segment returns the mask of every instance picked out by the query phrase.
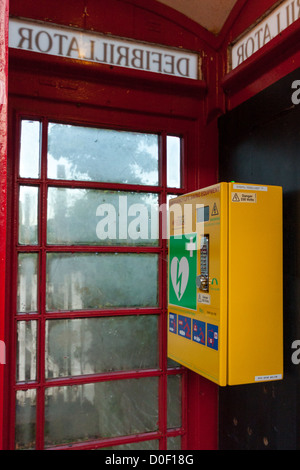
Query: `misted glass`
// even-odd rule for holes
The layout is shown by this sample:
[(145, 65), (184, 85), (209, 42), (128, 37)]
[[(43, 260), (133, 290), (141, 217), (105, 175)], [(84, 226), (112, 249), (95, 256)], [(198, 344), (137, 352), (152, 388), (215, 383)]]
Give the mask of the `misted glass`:
[(158, 195), (150, 193), (136, 193), (69, 188), (48, 188), (48, 206), (47, 215), (48, 219), (47, 230), (47, 244), (70, 245), (152, 245), (157, 246), (159, 233), (158, 200)]
[(36, 245), (38, 242), (38, 188), (29, 186), (20, 186), (19, 199), (19, 243), (23, 245)]
[(181, 387), (182, 375), (169, 375), (167, 381), (167, 424), (168, 428), (176, 428), (181, 426)]
[(37, 312), (37, 290), (38, 280), (37, 276), (38, 270), (38, 254), (34, 253), (20, 253), (18, 256), (18, 274), (17, 297), (17, 313), (24, 313)]
[(167, 450), (181, 450), (181, 436), (173, 436), (175, 437), (171, 437), (167, 438)]
[(36, 432), (36, 390), (32, 389), (27, 390), (23, 391), (20, 390), (16, 392), (16, 409), (15, 432), (15, 448), (21, 450), (30, 450), (35, 448)]
[(92, 128), (61, 124), (50, 123), (48, 129), (48, 177), (52, 179), (92, 181), (145, 185), (158, 185), (158, 170), (159, 148), (157, 135), (113, 130)]
[(172, 187), (177, 188), (181, 188), (181, 138), (174, 136), (167, 136), (167, 185), (170, 189)]
[(79, 385), (47, 388), (45, 399), (45, 442), (46, 446), (65, 443), (84, 441), (91, 439), (107, 438), (156, 431), (158, 427), (158, 377), (148, 377), (146, 378), (117, 380)]
[(59, 320), (51, 320), (46, 322), (46, 378), (74, 376), (114, 371), (158, 368), (158, 317), (153, 315), (142, 315), (140, 316), (129, 316)]
[(16, 374), (18, 382), (23, 381), (31, 381), (36, 380), (37, 349), (37, 321), (19, 321), (17, 325), (17, 369)]
[(21, 135), (20, 158), (20, 164), (19, 173), (20, 177), (25, 178), (39, 178), (40, 174), (40, 143), (41, 131), (40, 133), (41, 124), (39, 121), (23, 120), (21, 122)]
[(121, 307), (154, 307), (158, 305), (158, 255), (154, 254), (116, 253), (48, 253), (47, 258), (47, 280), (46, 307), (47, 311), (60, 310), (107, 309)]

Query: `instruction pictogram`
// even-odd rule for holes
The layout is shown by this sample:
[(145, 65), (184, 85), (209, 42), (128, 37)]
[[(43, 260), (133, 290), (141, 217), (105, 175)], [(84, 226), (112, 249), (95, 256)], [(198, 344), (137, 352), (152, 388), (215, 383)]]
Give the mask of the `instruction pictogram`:
[(218, 327), (217, 325), (207, 324), (207, 347), (208, 347), (214, 350), (218, 351), (219, 348)]
[(183, 337), (187, 339), (191, 339), (191, 318), (183, 316), (178, 316), (178, 334)]
[(192, 336), (193, 341), (198, 343), (199, 344), (205, 345), (205, 341), (206, 327), (205, 323), (201, 321), (197, 320), (193, 320), (193, 338)]
[(169, 331), (172, 333), (177, 334), (177, 315), (173, 313), (170, 312), (169, 317)]
[(169, 303), (184, 308), (196, 310), (197, 306), (197, 296), (195, 279), (197, 275), (197, 233), (191, 233), (178, 238), (171, 236), (170, 239), (170, 254), (169, 277)]

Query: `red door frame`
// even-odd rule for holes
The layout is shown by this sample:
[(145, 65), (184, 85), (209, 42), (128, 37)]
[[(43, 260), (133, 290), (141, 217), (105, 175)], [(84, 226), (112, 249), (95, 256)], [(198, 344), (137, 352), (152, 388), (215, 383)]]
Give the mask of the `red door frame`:
[[(0, 69), (0, 189), (0, 279), (0, 340), (5, 343), (5, 280), (6, 258), (6, 218), (7, 196), (7, 185), (6, 181), (7, 175), (7, 99), (8, 77), (8, 18), (9, 4), (8, 0), (0, 0), (0, 60), (2, 65)], [(3, 434), (4, 384), (4, 375), (5, 359), (3, 356), (3, 349), (0, 358), (0, 450), (2, 450)]]
[[(215, 408), (215, 396), (216, 388), (214, 388), (205, 380), (201, 381), (198, 377), (187, 372), (184, 379), (188, 381), (188, 397), (184, 394), (184, 399), (190, 406), (187, 413), (188, 415), (184, 420), (183, 426), (184, 432), (188, 431), (188, 436), (185, 437), (189, 440), (189, 447), (194, 445), (197, 450), (201, 445), (204, 448), (210, 448), (216, 445), (216, 432), (217, 426)], [(39, 105), (39, 102), (20, 98), (15, 98), (18, 101), (17, 108), (21, 110), (21, 114), (28, 113), (28, 103), (30, 103), (30, 118), (34, 119), (35, 115), (37, 117), (43, 114), (43, 107), (46, 105)], [(93, 109), (89, 108), (84, 111), (85, 107), (81, 107), (80, 111), (76, 111), (75, 114), (80, 114), (80, 119), (84, 121), (87, 120), (92, 122), (98, 114), (97, 108)], [(150, 126), (150, 120), (153, 132), (157, 125), (157, 119), (153, 117), (146, 117), (142, 123), (139, 121), (140, 126), (147, 124), (148, 131), (151, 131)], [(46, 102), (47, 112), (54, 120), (57, 107), (61, 110), (61, 105), (58, 106), (57, 103), (52, 103)], [(179, 133), (185, 129), (178, 121), (173, 128), (171, 132), (175, 134)], [(68, 116), (74, 114), (74, 108), (72, 111), (72, 107), (65, 103), (64, 108), (64, 113)], [(132, 127), (136, 125), (134, 118), (131, 116), (126, 123), (126, 127)], [(16, 83), (26, 83), (26, 80), (20, 80), (20, 74)], [(195, 137), (190, 145), (193, 149), (195, 142)], [(201, 426), (199, 427), (199, 423), (205, 423), (205, 429)], [(11, 105), (12, 107), (15, 100), (11, 96)], [(166, 277), (165, 277), (159, 281), (165, 283), (166, 281)], [(191, 422), (186, 427), (186, 418)], [(198, 415), (201, 415), (201, 420), (194, 418)], [(122, 189), (121, 184), (118, 188), (115, 184), (115, 189)], [(164, 327), (161, 328), (164, 335), (166, 334)], [(13, 134), (16, 136), (19, 132), (16, 130)], [(18, 147), (11, 141), (11, 147), (13, 146)], [(14, 358), (14, 350), (10, 357)], [(14, 386), (12, 380), (11, 387), (11, 391)], [(28, 388), (28, 385), (24, 384), (23, 388)], [(186, 186), (187, 177), (186, 176), (184, 185)], [(150, 251), (146, 247), (143, 251)], [(105, 311), (105, 315), (109, 315), (109, 312)], [(7, 256), (12, 259), (11, 253)], [(196, 430), (196, 432), (191, 432), (190, 429)], [(140, 378), (143, 374), (139, 372), (139, 376)], [(142, 189), (147, 191), (147, 186)], [(51, 314), (52, 319), (56, 314)], [(18, 315), (18, 319), (22, 319), (22, 317)], [(13, 91), (13, 84), (11, 87), (11, 91)], [(155, 313), (152, 308), (150, 312)], [(72, 448), (79, 448), (79, 445)], [(12, 113), (10, 113), (10, 118), (12, 118)], [(13, 126), (12, 121), (9, 126)], [(17, 214), (14, 219), (18, 219)], [(63, 115), (60, 119), (64, 120)], [(146, 440), (147, 435), (143, 436)], [(14, 272), (14, 277), (16, 277), (16, 273)], [(72, 380), (67, 382), (71, 384)], [(162, 402), (161, 407), (165, 405)], [(14, 74), (12, 70), (12, 78)], [(191, 127), (195, 127), (193, 123)], [(92, 247), (89, 251), (93, 251)], [(157, 313), (159, 313), (159, 309), (157, 309)], [(122, 314), (126, 314), (125, 310)], [(9, 310), (12, 314), (12, 309)], [(21, 91), (19, 87), (18, 92)], [(189, 127), (190, 123), (186, 125)], [(101, 186), (106, 187), (106, 185), (102, 185)], [(133, 186), (131, 190), (135, 189)], [(90, 445), (96, 445), (91, 443)], [(61, 448), (65, 448), (63, 445)]]

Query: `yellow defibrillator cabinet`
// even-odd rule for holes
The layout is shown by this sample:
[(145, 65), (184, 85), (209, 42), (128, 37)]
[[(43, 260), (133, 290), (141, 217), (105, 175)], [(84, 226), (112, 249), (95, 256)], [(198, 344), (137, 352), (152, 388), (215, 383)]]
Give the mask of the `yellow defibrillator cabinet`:
[(282, 267), (282, 187), (232, 183), (221, 183), (171, 200), (170, 207), (168, 338), (168, 356), (172, 359), (221, 386), (253, 383), (283, 379), (283, 304)]

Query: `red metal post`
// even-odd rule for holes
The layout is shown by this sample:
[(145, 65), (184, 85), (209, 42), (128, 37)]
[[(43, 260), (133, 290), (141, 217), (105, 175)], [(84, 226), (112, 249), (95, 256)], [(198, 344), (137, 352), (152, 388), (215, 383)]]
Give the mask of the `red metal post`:
[(8, 62), (8, 22), (9, 0), (0, 0), (0, 92), (0, 342), (0, 420), (0, 450), (3, 449), (3, 407), (4, 387), (4, 369), (6, 360), (5, 355), (5, 337), (4, 333), (5, 329), (5, 272), (6, 250), (6, 212), (7, 190), (7, 96)]

